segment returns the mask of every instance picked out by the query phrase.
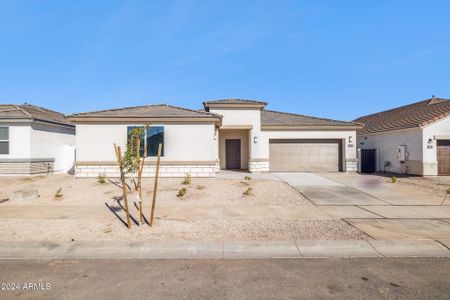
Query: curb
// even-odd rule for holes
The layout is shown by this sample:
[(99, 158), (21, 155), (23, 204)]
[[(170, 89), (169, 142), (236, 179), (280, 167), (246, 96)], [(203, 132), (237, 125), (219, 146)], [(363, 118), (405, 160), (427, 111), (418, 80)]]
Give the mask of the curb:
[(96, 241), (76, 241), (72, 242), (58, 241), (0, 241), (0, 259), (241, 259), (264, 258), (352, 258), (375, 257), (450, 257), (450, 240), (372, 240), (368, 241), (358, 240), (308, 240), (286, 241), (188, 241), (184, 240), (176, 241), (151, 241), (141, 242), (113, 241), (108, 242)]

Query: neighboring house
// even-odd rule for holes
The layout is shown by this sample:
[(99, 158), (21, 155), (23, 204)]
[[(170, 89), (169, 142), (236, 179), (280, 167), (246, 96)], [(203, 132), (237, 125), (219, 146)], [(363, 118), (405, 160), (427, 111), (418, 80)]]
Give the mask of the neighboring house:
[(151, 125), (146, 135), (148, 143), (148, 156), (144, 176), (154, 176), (157, 147), (158, 143), (163, 143), (163, 154), (161, 160), (161, 176), (182, 177), (188, 173), (196, 177), (212, 177), (221, 169), (247, 169), (251, 172), (288, 172), (292, 171), (319, 172), (356, 171), (356, 130), (362, 126), (354, 123), (265, 110), (267, 103), (258, 101), (233, 99), (203, 102), (204, 110), (193, 110), (167, 105), (152, 105), (75, 114), (68, 117), (76, 125), (77, 134), (76, 139), (76, 177), (94, 177), (101, 173), (111, 176), (118, 176), (117, 164), (113, 146), (114, 142), (125, 149), (127, 141), (127, 133), (135, 126)]
[(383, 171), (404, 174), (427, 175), (450, 175), (450, 99), (433, 98), (393, 109), (358, 118), (353, 121), (364, 124), (363, 128), (358, 131), (358, 144), (360, 155), (360, 171), (365, 172)]
[(0, 107), (0, 175), (20, 175), (45, 174), (56, 172), (66, 172), (73, 168), (74, 156), (75, 130), (75, 126), (68, 121), (63, 114), (40, 107), (29, 104), (17, 105), (8, 105), (2, 104)]

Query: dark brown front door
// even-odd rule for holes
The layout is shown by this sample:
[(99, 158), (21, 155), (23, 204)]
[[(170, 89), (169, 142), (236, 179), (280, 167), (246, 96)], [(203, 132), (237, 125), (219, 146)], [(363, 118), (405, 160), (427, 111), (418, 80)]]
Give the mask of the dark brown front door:
[(438, 175), (450, 175), (450, 140), (438, 140), (437, 143), (437, 150), (438, 170)]
[(241, 141), (238, 139), (227, 139), (226, 142), (226, 168), (229, 169), (240, 169), (241, 167)]

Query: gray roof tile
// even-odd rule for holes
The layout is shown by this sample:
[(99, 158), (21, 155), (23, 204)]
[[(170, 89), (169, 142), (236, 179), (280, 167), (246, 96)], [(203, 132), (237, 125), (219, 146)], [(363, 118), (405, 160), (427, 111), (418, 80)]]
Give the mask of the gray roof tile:
[(64, 114), (41, 107), (26, 103), (21, 105), (8, 104), (0, 105), (0, 119), (13, 120), (24, 119), (41, 121), (50, 123), (54, 123), (73, 126), (73, 124), (66, 118)]
[(163, 104), (153, 104), (155, 105), (150, 105), (130, 107), (89, 112), (74, 114), (68, 117), (106, 117), (104, 118), (113, 117), (119, 117), (130, 118), (134, 117), (151, 118), (169, 118), (173, 117), (186, 118), (192, 117), (199, 118), (215, 118), (219, 117), (218, 115), (204, 111), (194, 110), (179, 107)]
[(360, 125), (353, 122), (340, 121), (336, 120), (321, 118), (289, 113), (281, 112), (266, 110), (261, 110), (261, 125), (264, 126), (347, 126), (352, 127)]
[(405, 129), (420, 127), (438, 120), (450, 115), (450, 100), (441, 98), (433, 98), (377, 113), (361, 117), (353, 121), (364, 124), (364, 127), (357, 133), (364, 134), (382, 132)]

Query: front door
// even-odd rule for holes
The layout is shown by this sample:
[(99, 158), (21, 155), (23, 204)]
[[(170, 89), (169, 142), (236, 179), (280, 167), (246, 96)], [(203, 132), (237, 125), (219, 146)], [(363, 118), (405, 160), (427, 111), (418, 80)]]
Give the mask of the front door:
[(240, 169), (241, 167), (241, 141), (238, 139), (226, 139), (226, 168), (229, 169)]

